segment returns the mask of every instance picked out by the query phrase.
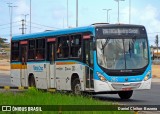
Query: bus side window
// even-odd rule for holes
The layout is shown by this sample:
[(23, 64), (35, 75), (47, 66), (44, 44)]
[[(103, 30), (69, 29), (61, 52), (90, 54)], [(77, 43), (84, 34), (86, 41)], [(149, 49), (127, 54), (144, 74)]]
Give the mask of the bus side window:
[(28, 49), (29, 47), (28, 54), (28, 60), (34, 60), (35, 58), (35, 40), (29, 40), (29, 44)]
[(73, 35), (72, 37), (71, 35), (70, 42), (70, 48), (71, 46), (70, 51), (71, 49), (70, 53), (70, 56), (73, 57), (81, 57), (81, 43), (82, 45), (81, 41), (82, 41), (81, 35)]
[(69, 36), (62, 36), (58, 38), (57, 51), (56, 50), (57, 54), (57, 58), (68, 58), (69, 56)]
[(43, 60), (45, 57), (45, 52), (44, 54), (45, 50), (45, 39), (39, 39), (37, 40), (36, 41), (36, 60)]
[(19, 42), (12, 42), (12, 50), (11, 54), (12, 52), (11, 56), (11, 60), (14, 61), (19, 61)]

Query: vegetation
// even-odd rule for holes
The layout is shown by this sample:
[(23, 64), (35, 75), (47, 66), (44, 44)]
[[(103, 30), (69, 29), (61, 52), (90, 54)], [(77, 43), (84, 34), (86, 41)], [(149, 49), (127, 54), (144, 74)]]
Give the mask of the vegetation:
[[(93, 99), (92, 97), (86, 96), (77, 96), (70, 94), (65, 94), (57, 93), (51, 94), (53, 93), (39, 91), (35, 89), (32, 89), (25, 92), (15, 93), (12, 92), (0, 93), (0, 96), (1, 100), (0, 105), (17, 105), (21, 106), (28, 105), (37, 105), (35, 106), (41, 105), (42, 107), (47, 105), (48, 106), (47, 111), (43, 112), (44, 113), (49, 114), (47, 113), (52, 113), (52, 114), (56, 113), (56, 114), (60, 113), (65, 114), (89, 114), (87, 113), (96, 114), (107, 114), (105, 113), (114, 114), (129, 114), (132, 112), (122, 111), (96, 111), (93, 109), (97, 107), (94, 106), (102, 106), (106, 107), (112, 105), (114, 105), (110, 102), (105, 102)], [(75, 106), (82, 107), (86, 108), (84, 107), (90, 106), (90, 110), (86, 111), (72, 111), (76, 108), (78, 108)], [(53, 112), (49, 111), (49, 109), (55, 109), (56, 106), (59, 109)], [(66, 105), (66, 107), (68, 106), (69, 111), (63, 111)], [(60, 106), (60, 105), (63, 107), (61, 111)], [(36, 112), (39, 113), (37, 114), (42, 113), (42, 112)], [(32, 113), (36, 113), (34, 112), (29, 112)], [(19, 112), (20, 114), (23, 112)], [(26, 113), (28, 112), (24, 112), (22, 113)], [(93, 106), (93, 107), (91, 106), (92, 104)], [(17, 112), (15, 113), (17, 114)], [(92, 111), (93, 110), (95, 111)]]
[(5, 38), (1, 38), (0, 36), (0, 48), (7, 48), (8, 46), (8, 44), (6, 44), (7, 39)]

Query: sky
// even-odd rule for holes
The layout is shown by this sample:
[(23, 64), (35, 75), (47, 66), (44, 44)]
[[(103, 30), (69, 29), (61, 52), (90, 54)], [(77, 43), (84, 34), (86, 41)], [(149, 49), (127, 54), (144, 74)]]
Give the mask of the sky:
[[(68, 0), (68, 27), (67, 24), (67, 0), (31, 0), (31, 33), (42, 32), (46, 30), (52, 30), (63, 29), (69, 27), (76, 27), (76, 0)], [(118, 22), (118, 3), (114, 0), (78, 0), (78, 10), (79, 8), (78, 15), (78, 26), (86, 26), (90, 25), (94, 23), (106, 23), (107, 21), (107, 11), (102, 9), (112, 9), (108, 12), (109, 22), (109, 23), (114, 24)], [(10, 15), (9, 8), (7, 3), (12, 3), (11, 5), (17, 7), (13, 7), (12, 20), (13, 24), (11, 25), (13, 26), (12, 31), (13, 36), (17, 35), (21, 35), (22, 31), (20, 28), (22, 28), (22, 19), (25, 19), (25, 14), (26, 16), (26, 29), (25, 33), (28, 34), (30, 33), (30, 0), (0, 0), (0, 37), (9, 39), (8, 40), (9, 43), (10, 39)], [(158, 34), (160, 38), (160, 0), (131, 0), (131, 24), (134, 24), (143, 25), (146, 27), (149, 39), (150, 45), (155, 45), (154, 40), (155, 42), (155, 36)], [(129, 22), (129, 0), (119, 1), (119, 16), (120, 23), (128, 24)]]

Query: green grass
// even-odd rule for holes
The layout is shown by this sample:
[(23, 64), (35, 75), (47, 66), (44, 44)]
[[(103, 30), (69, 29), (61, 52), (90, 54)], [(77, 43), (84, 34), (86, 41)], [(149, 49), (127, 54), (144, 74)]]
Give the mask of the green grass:
[[(108, 105), (112, 105), (112, 103), (110, 102), (105, 102), (93, 99), (92, 97), (86, 96), (77, 96), (70, 94), (52, 93), (39, 91), (35, 89), (32, 89), (25, 92), (19, 93), (8, 92), (4, 93), (0, 93), (0, 105), (21, 105), (19, 106), (26, 105), (55, 105), (58, 107), (57, 105), (64, 105), (68, 106), (69, 105), (72, 107), (68, 109), (76, 108), (76, 105), (80, 105), (85, 108), (87, 105), (93, 105), (95, 109), (95, 105), (101, 105), (105, 106)], [(90, 111), (92, 110), (92, 106), (90, 106), (91, 108), (91, 110), (89, 111), (63, 111), (63, 108), (62, 111), (56, 111), (50, 112), (52, 111), (36, 112), (39, 114), (39, 113), (43, 113), (47, 114), (50, 113), (55, 114), (53, 113), (59, 114), (57, 113), (68, 114), (130, 114), (133, 112), (121, 111)], [(36, 113), (34, 112), (24, 112), (22, 113), (26, 114), (24, 113)], [(16, 113), (18, 112), (12, 112), (12, 114), (18, 114)], [(17, 113), (21, 113), (20, 114), (23, 112), (20, 112)]]

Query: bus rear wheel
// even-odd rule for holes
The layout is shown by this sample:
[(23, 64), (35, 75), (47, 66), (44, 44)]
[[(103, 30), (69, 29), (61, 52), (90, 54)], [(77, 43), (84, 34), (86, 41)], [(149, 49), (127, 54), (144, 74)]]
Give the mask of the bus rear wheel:
[(81, 93), (81, 89), (80, 82), (78, 78), (77, 78), (73, 80), (72, 85), (72, 90), (73, 94), (78, 95), (82, 94)]
[(133, 90), (129, 91), (122, 91), (118, 92), (119, 97), (122, 99), (128, 99), (132, 96), (133, 92)]
[(35, 80), (33, 76), (30, 76), (29, 79), (29, 87), (36, 87), (36, 85)]

